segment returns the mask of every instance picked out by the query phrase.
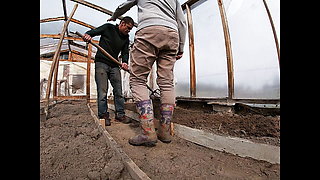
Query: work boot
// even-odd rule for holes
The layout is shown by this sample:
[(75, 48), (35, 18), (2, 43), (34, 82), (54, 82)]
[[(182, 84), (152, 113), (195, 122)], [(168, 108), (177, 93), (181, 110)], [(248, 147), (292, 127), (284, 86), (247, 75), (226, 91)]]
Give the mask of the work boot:
[(111, 119), (109, 117), (109, 112), (106, 112), (106, 113), (102, 115), (100, 119), (105, 119), (105, 126), (111, 126)]
[(136, 136), (129, 139), (129, 144), (137, 146), (143, 145), (144, 146), (155, 146), (157, 141), (157, 136), (155, 131), (153, 119), (154, 119), (153, 108), (153, 106), (151, 100), (143, 100), (145, 101), (140, 101), (136, 103), (137, 112), (139, 113), (140, 124), (142, 131), (143, 132)]
[(117, 116), (115, 117), (115, 121), (121, 122), (127, 124), (131, 122), (131, 119), (127, 118), (124, 114), (123, 116)]
[(159, 124), (160, 124), (158, 129), (157, 132), (157, 136), (159, 140), (165, 143), (170, 143), (172, 139), (172, 137), (170, 134), (170, 124), (172, 120), (173, 112), (174, 108), (174, 105), (170, 104), (161, 104), (160, 108), (160, 112), (161, 116)]

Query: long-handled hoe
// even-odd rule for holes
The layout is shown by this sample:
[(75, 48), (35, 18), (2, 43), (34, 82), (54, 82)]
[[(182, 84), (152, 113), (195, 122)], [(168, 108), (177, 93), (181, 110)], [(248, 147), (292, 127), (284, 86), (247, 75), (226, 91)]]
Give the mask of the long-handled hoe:
[[(96, 44), (91, 41), (88, 42), (97, 48), (105, 55), (111, 60), (115, 63), (121, 68), (122, 64), (113, 57), (101, 47), (97, 44)], [(158, 97), (160, 96), (159, 89), (154, 90), (146, 84), (147, 88), (151, 91), (150, 97), (154, 97), (158, 96)], [(131, 75), (135, 76), (130, 70), (130, 69), (128, 70), (122, 69), (127, 72)], [(77, 31), (75, 33), (82, 38), (83, 36), (82, 34)]]

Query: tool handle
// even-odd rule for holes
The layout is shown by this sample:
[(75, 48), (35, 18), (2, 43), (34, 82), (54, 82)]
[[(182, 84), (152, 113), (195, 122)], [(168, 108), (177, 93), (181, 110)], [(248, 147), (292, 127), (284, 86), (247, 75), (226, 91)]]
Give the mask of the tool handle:
[[(123, 65), (113, 57), (101, 47), (98, 45), (94, 43), (90, 40), (89, 43), (96, 47), (105, 55), (115, 63), (121, 67)], [(83, 36), (80, 32), (76, 31), (75, 33), (82, 38)]]
[[(90, 45), (91, 44), (100, 50), (104, 55), (108, 56), (111, 60), (119, 65), (121, 69), (122, 64), (113, 57), (105, 50), (97, 44), (92, 42), (93, 41), (89, 41)], [(77, 31), (76, 30), (76, 34), (82, 38), (83, 36), (82, 34)], [(132, 73), (128, 68), (128, 70), (122, 69), (125, 71), (129, 73), (129, 74), (133, 74)], [(148, 86), (149, 90), (150, 88), (152, 92), (152, 89)]]
[[(98, 45), (94, 43), (90, 40), (89, 43), (90, 43), (94, 46), (98, 48), (102, 53), (108, 57), (114, 62), (118, 65), (119, 65), (121, 69), (122, 64), (113, 57), (101, 47)], [(75, 33), (82, 38), (83, 36), (80, 32), (76, 31)], [(128, 70), (122, 69), (132, 75), (134, 75), (128, 68)], [(152, 88), (151, 88), (147, 85), (146, 85), (148, 89), (152, 92), (153, 92)]]

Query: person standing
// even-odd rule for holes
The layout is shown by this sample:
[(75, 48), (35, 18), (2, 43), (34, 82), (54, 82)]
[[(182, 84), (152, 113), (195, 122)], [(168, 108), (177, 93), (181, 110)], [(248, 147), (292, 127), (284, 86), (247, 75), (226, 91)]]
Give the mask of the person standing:
[[(107, 101), (108, 83), (108, 79), (113, 87), (114, 102), (115, 108), (115, 120), (125, 123), (128, 123), (132, 120), (126, 118), (124, 110), (124, 102), (125, 102), (122, 91), (121, 77), (120, 70), (119, 66), (102, 53), (99, 49), (95, 56), (95, 79), (97, 87), (97, 91), (98, 116), (101, 119), (105, 119), (105, 125), (110, 126), (111, 124), (109, 116)], [(128, 70), (129, 48), (129, 36), (128, 34), (133, 27), (134, 23), (133, 19), (127, 16), (122, 19), (119, 24), (114, 25), (109, 23), (104, 24), (94, 29), (88, 31), (84, 34), (83, 39), (84, 41), (89, 42), (92, 38), (92, 37), (100, 35), (99, 44), (102, 48), (108, 52), (111, 56), (117, 59), (121, 51), (121, 56), (122, 64), (121, 68)]]
[[(173, 140), (170, 134), (170, 126), (175, 104), (175, 98), (173, 70), (176, 60), (182, 58), (186, 34), (186, 21), (180, 4), (178, 0), (128, 0), (117, 7), (112, 16), (108, 21), (113, 21), (126, 12), (132, 7), (136, 5), (138, 8), (138, 25), (133, 46), (131, 50), (131, 56), (130, 67), (132, 74), (130, 74), (130, 87), (137, 110), (140, 115), (140, 126), (143, 131), (139, 134), (129, 139), (129, 144), (134, 145), (152, 146), (156, 145), (158, 139), (165, 143), (169, 143)], [(149, 97), (148, 90), (146, 86), (147, 78), (154, 63), (157, 63), (157, 84), (160, 89), (160, 102), (161, 100), (160, 111), (161, 115), (160, 122), (160, 126), (156, 133), (153, 120), (154, 116), (152, 100)]]

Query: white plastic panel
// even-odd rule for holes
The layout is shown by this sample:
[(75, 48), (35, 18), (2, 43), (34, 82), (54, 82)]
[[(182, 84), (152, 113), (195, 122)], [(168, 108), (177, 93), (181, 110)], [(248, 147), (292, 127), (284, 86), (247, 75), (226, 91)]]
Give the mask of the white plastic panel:
[(263, 1), (249, 0), (226, 0), (224, 1), (230, 33), (233, 58), (234, 70), (235, 98), (280, 98), (280, 80), (279, 65), (275, 42), (271, 26)]
[(196, 80), (196, 97), (225, 97), (228, 95), (227, 74), (227, 66), (225, 45), (222, 26), (219, 10), (218, 4), (216, 0), (201, 0), (191, 6), (193, 22), (195, 52)]

